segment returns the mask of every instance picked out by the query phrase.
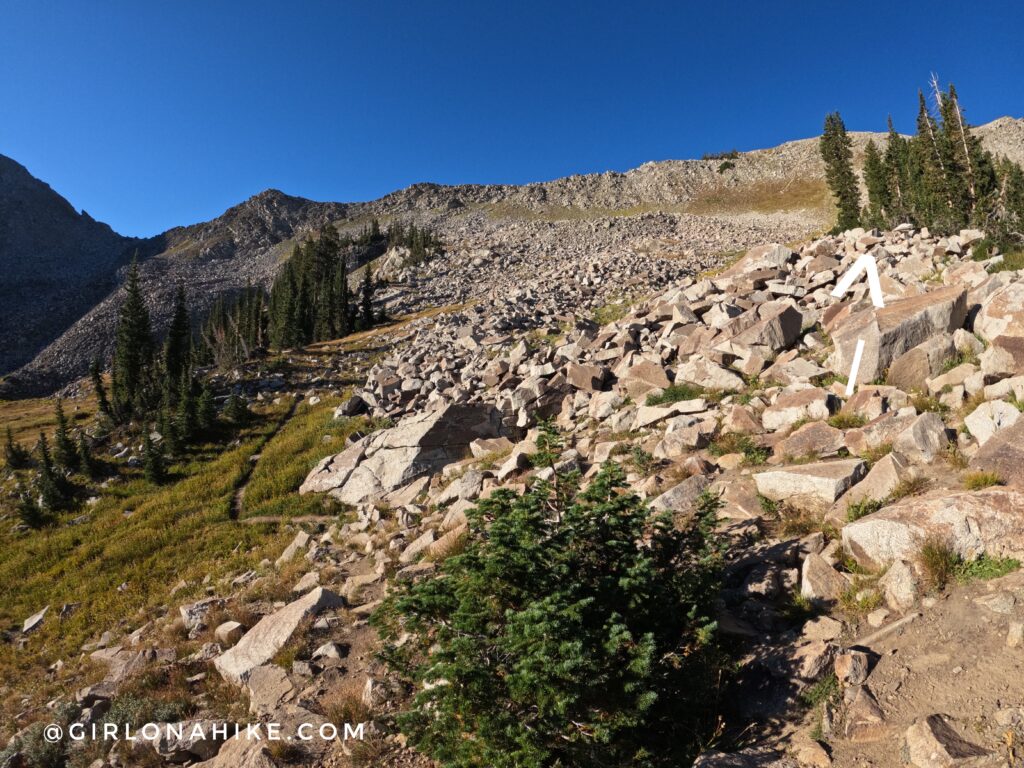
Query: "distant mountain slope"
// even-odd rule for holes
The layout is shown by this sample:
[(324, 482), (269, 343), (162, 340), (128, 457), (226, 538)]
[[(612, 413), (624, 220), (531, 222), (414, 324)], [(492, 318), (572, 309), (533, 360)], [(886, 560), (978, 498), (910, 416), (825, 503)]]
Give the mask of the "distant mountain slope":
[[(208, 222), (174, 229), (147, 241), (123, 238), (75, 209), (16, 163), (0, 156), (0, 267), (5, 275), (0, 294), (0, 376), (22, 366), (0, 383), (0, 396), (48, 392), (84, 373), (91, 358), (109, 356), (124, 266), (134, 248), (142, 258), (142, 279), (157, 329), (163, 328), (175, 284), (185, 282), (197, 314), (204, 313), (219, 292), (251, 284), (268, 286), (293, 242), (327, 222), (356, 227), (372, 216), (410, 218), (436, 227), (452, 244), (466, 241), (482, 231), (481, 222), (533, 222), (538, 228), (553, 220), (589, 221), (654, 212), (670, 213), (690, 222), (680, 232), (701, 232), (690, 220), (694, 216), (763, 228), (765, 233), (791, 232), (795, 237), (830, 227), (833, 207), (824, 183), (817, 137), (744, 153), (729, 160), (672, 160), (648, 163), (628, 171), (574, 176), (523, 185), (444, 185), (421, 183), (366, 203), (318, 203), (268, 189)], [(1024, 164), (1024, 119), (1002, 118), (976, 129), (987, 148)], [(851, 132), (858, 164), (868, 140), (885, 141), (884, 133)], [(506, 237), (499, 228), (493, 232), (497, 243), (524, 236), (522, 227)], [(701, 242), (685, 242), (682, 246), (700, 250)]]
[[(179, 282), (186, 287), (192, 310), (201, 318), (208, 311), (218, 294), (251, 285), (269, 286), (281, 261), (288, 255), (286, 244), (299, 235), (346, 216), (347, 205), (315, 202), (283, 194), (276, 190), (267, 190), (232, 208), (210, 222), (175, 228), (157, 237), (139, 242), (141, 286), (156, 329), (161, 331), (167, 324), (173, 295)], [(111, 268), (107, 288), (68, 324), (61, 335), (7, 380), (0, 394), (44, 393), (84, 374), (92, 358), (108, 359), (112, 351), (112, 339), (121, 297), (120, 287), (126, 267), (122, 258), (119, 275)]]
[(15, 161), (0, 154), (0, 374), (14, 369), (30, 360), (108, 293), (116, 283), (116, 270), (127, 259), (135, 240), (118, 235), (110, 227), (76, 211), (71, 204)]

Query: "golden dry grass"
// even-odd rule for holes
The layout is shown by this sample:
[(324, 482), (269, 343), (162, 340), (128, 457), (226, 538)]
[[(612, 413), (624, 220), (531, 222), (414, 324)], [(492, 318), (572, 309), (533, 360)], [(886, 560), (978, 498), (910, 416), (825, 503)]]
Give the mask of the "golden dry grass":
[(721, 187), (702, 192), (685, 207), (686, 212), (705, 215), (744, 213), (748, 212), (769, 213), (802, 210), (819, 211), (823, 214), (831, 214), (833, 205), (824, 181), (819, 179), (792, 179), (788, 180), (767, 180), (737, 187)]
[[(14, 533), (9, 524), (0, 527), (0, 626), (16, 626), (45, 606), (51, 606), (48, 618), (22, 651), (10, 644), (0, 644), (0, 682), (20, 690), (33, 690), (41, 698), (59, 689), (59, 682), (48, 678), (44, 669), (59, 658), (75, 668), (81, 645), (109, 629), (118, 634), (133, 630), (160, 611), (160, 605), (178, 605), (199, 594), (204, 576), (215, 579), (256, 567), (264, 557), (276, 558), (290, 536), (273, 526), (241, 525), (230, 519), (231, 500), (253, 454), (287, 406), (281, 405), (258, 410), (252, 424), (241, 433), (238, 445), (225, 447), (222, 442), (196, 446), (185, 459), (170, 466), (172, 482), (158, 487), (144, 480), (139, 470), (120, 467), (117, 480), (101, 492), (97, 503), (65, 514), (56, 526), (23, 534)], [(171, 598), (170, 589), (183, 579), (192, 586)], [(78, 606), (65, 619), (57, 618), (62, 604)], [(0, 722), (10, 721), (0, 709)]]
[[(14, 439), (26, 447), (34, 446), (41, 431), (51, 437), (55, 426), (55, 400), (51, 398), (33, 398), (18, 400), (0, 400), (0, 433), (10, 426)], [(65, 400), (63, 404), (65, 414), (72, 425), (85, 425), (95, 414), (95, 398), (90, 396)]]

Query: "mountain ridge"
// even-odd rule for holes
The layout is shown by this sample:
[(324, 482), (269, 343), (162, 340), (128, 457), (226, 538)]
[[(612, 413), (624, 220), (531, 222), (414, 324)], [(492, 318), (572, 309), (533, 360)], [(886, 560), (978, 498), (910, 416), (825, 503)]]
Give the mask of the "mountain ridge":
[[(489, 226), (501, 230), (504, 222), (526, 222), (538, 230), (551, 221), (571, 221), (581, 228), (598, 222), (656, 212), (674, 216), (685, 247), (700, 249), (706, 239), (722, 245), (719, 239), (700, 234), (740, 224), (757, 229), (726, 245), (735, 248), (781, 234), (794, 239), (828, 227), (832, 213), (815, 136), (742, 153), (730, 158), (650, 161), (630, 170), (575, 175), (521, 185), (416, 183), (368, 202), (318, 202), (268, 188), (231, 207), (213, 220), (172, 228), (151, 238), (127, 238), (81, 212), (15, 161), (0, 156), (0, 266), (8, 276), (0, 303), (13, 309), (0, 310), (0, 333), (13, 341), (0, 356), (0, 395), (45, 394), (84, 374), (91, 358), (109, 356), (124, 269), (134, 251), (139, 255), (143, 283), (157, 331), (165, 327), (172, 294), (178, 282), (186, 283), (196, 315), (204, 315), (219, 293), (253, 285), (268, 286), (293, 243), (326, 224), (355, 229), (374, 218), (405, 218), (434, 227), (456, 246)], [(1024, 163), (1024, 120), (1005, 116), (975, 129), (988, 149)], [(38, 216), (16, 215), (18, 194), (24, 199), (41, 198), (51, 227), (61, 213), (71, 218), (56, 236), (31, 224)], [(41, 250), (56, 276), (47, 283), (10, 266)], [(858, 165), (868, 140), (884, 141), (885, 133), (850, 132)], [(12, 249), (4, 232), (21, 224), (20, 245)], [(11, 166), (18, 167), (18, 185), (7, 181)], [(55, 238), (56, 245), (47, 251), (44, 243)]]

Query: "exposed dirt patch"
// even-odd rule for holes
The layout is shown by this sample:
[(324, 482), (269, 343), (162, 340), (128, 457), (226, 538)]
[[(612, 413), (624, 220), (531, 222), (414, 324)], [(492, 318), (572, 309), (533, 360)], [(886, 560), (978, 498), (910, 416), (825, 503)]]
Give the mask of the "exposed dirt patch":
[(947, 594), (925, 601), (921, 617), (871, 645), (875, 658), (867, 684), (885, 714), (885, 735), (877, 741), (856, 744), (839, 738), (832, 743), (835, 766), (886, 766), (899, 764), (907, 729), (922, 718), (939, 713), (964, 739), (992, 752), (985, 765), (1022, 765), (1022, 715), (1024, 711), (1024, 646), (1010, 647), (1007, 641), (1011, 623), (1024, 621), (1024, 573), (1016, 572), (1000, 579), (956, 588)]

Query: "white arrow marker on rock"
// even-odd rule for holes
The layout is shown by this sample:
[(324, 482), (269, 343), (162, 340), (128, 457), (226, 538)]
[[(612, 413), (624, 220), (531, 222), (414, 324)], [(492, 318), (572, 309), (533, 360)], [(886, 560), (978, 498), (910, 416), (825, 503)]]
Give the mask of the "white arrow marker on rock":
[(858, 338), (845, 392), (847, 398), (854, 394), (856, 378), (860, 364), (865, 344), (863, 339)]
[(866, 272), (871, 299), (875, 307), (883, 308), (884, 304), (877, 267), (874, 257), (869, 252), (861, 256), (838, 282), (831, 295), (838, 298), (843, 296), (850, 288), (862, 272)]
[[(875, 257), (869, 253), (864, 253), (838, 282), (831, 295), (838, 298), (843, 296), (862, 273), (866, 273), (871, 300), (876, 308), (884, 308), (884, 303)], [(845, 392), (847, 397), (852, 396), (855, 390), (857, 376), (865, 344), (863, 339), (858, 338)]]

